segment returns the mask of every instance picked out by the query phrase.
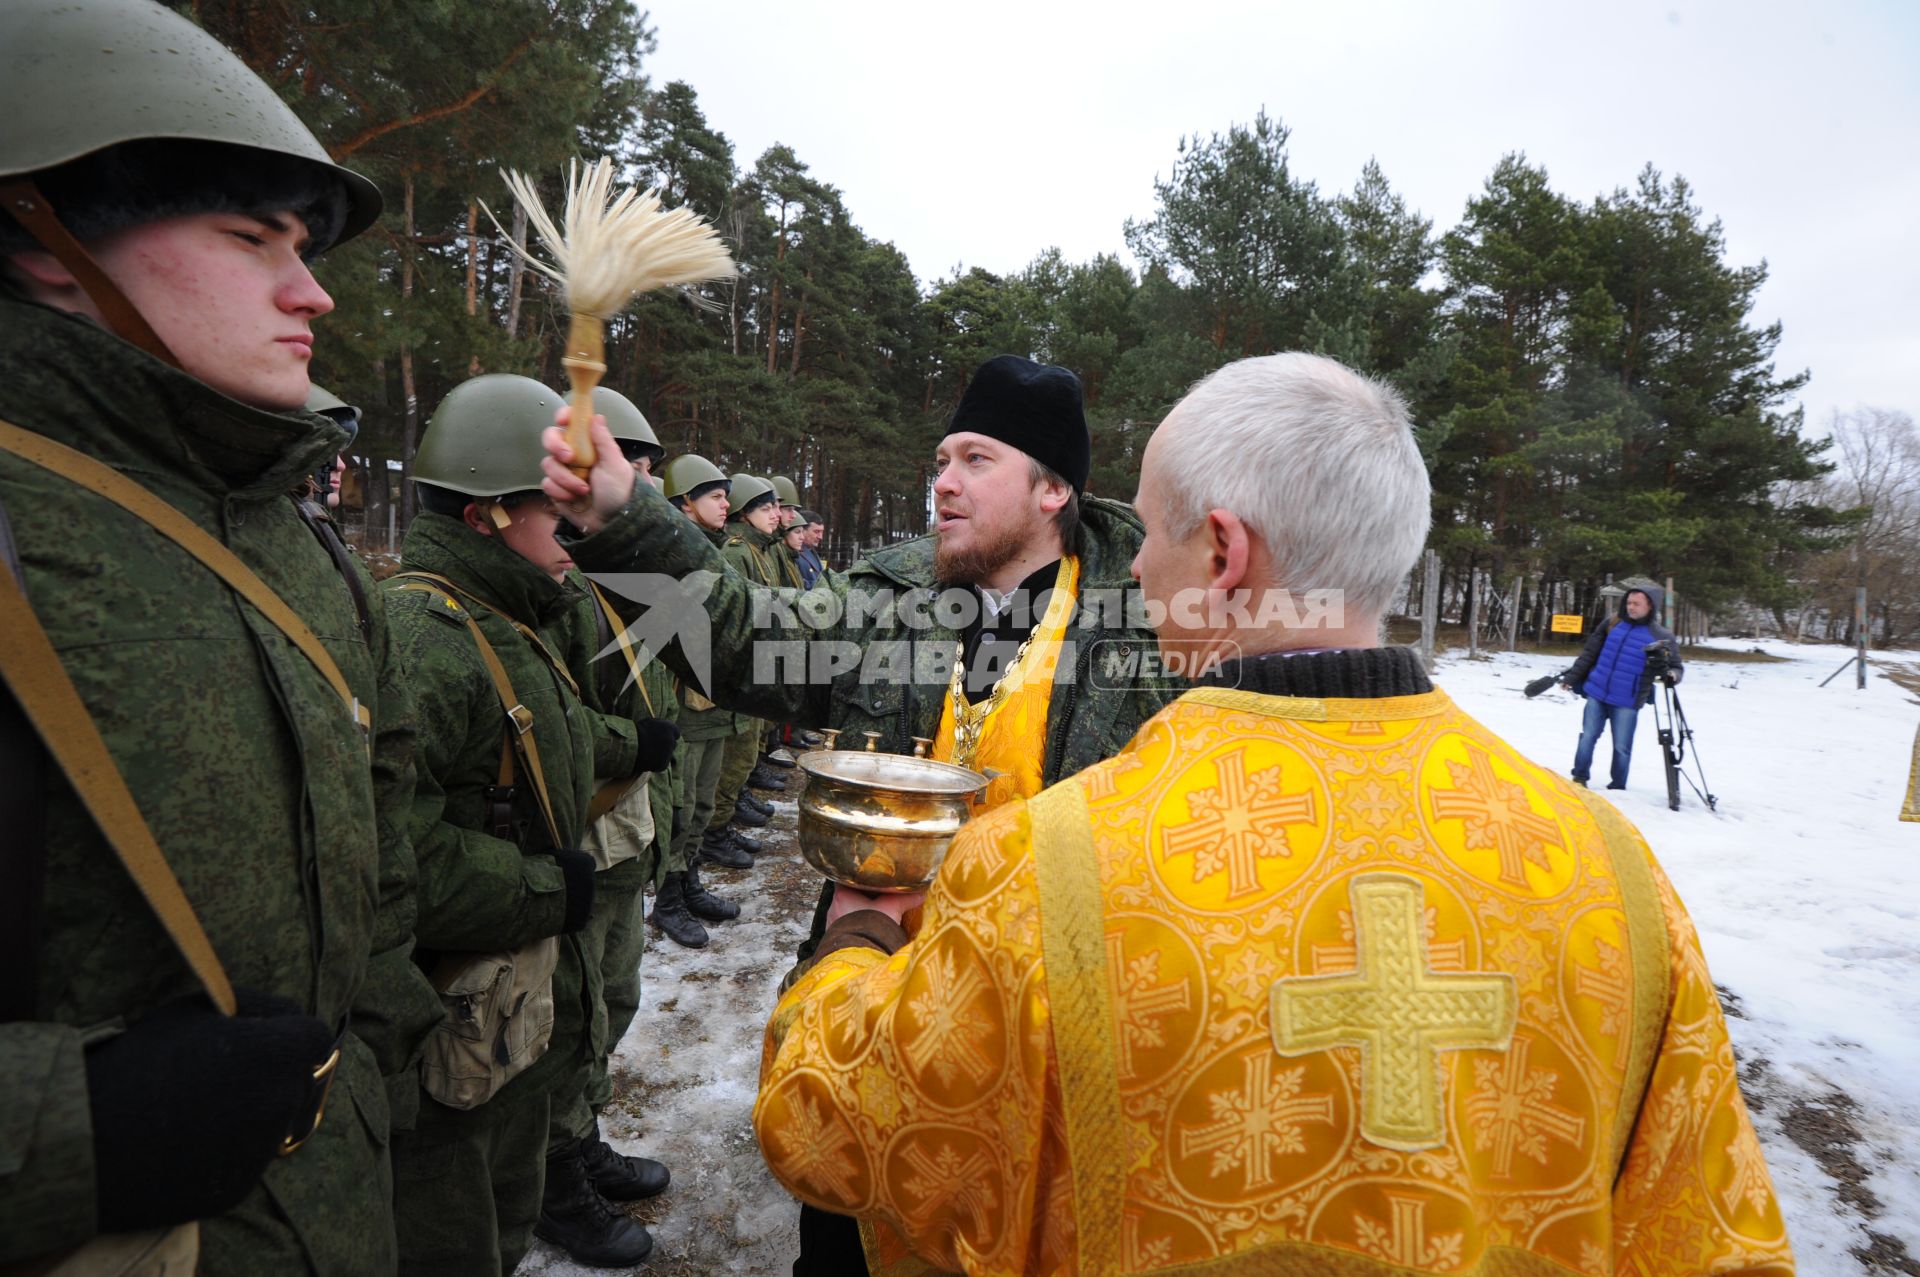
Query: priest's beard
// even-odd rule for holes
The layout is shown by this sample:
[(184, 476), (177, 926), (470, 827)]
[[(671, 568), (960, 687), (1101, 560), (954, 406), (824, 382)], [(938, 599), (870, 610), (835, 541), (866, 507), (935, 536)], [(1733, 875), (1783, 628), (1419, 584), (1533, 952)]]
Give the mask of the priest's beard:
[(1010, 525), (964, 548), (951, 547), (945, 537), (938, 538), (935, 551), (935, 576), (940, 583), (950, 585), (980, 585), (1015, 559), (1027, 548), (1033, 537), (1033, 528)]

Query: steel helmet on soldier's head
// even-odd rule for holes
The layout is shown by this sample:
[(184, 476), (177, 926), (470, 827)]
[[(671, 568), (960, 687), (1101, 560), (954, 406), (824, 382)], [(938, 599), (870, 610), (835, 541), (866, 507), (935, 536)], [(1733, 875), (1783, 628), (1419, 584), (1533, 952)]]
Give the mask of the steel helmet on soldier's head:
[(635, 404), (624, 395), (605, 386), (596, 386), (593, 391), (593, 405), (595, 413), (605, 418), (609, 431), (614, 439), (620, 443), (642, 445), (656, 463), (666, 454), (648, 420)]
[(697, 489), (713, 483), (730, 484), (727, 475), (704, 457), (689, 453), (676, 458), (665, 467), (663, 494), (670, 499), (689, 496)]
[(773, 485), (764, 479), (743, 472), (732, 475), (729, 518), (741, 516), (750, 508), (770, 499), (777, 500)]
[(799, 496), (797, 488), (792, 479), (785, 476), (774, 476), (770, 481), (780, 503), (784, 506), (792, 506), (797, 507), (799, 503)]
[[(62, 3), (0, 3), (0, 150), (0, 180), (44, 176), (43, 192), (67, 230), (80, 240), (154, 219), (207, 208), (205, 203), (175, 207), (196, 183), (218, 187), (229, 198), (211, 207), (230, 207), (296, 175), (320, 195), (333, 195), (327, 247), (357, 235), (377, 219), (383, 202), (373, 182), (333, 162), (320, 142), (270, 86), (213, 36), (154, 0), (72, 0)], [(127, 160), (98, 153), (130, 143), (185, 143), (200, 172), (142, 162), (136, 147)], [(0, 219), (0, 237), (18, 238), (11, 219)], [(130, 189), (113, 189), (116, 177), (131, 180)], [(237, 148), (228, 172), (225, 148)]]
[(309, 392), (304, 406), (306, 410), (329, 418), (349, 431), (346, 446), (350, 446), (355, 440), (359, 431), (360, 410), (356, 407), (346, 403), (319, 384), (310, 384)]
[(543, 477), (541, 462), (546, 454), (542, 436), (565, 397), (530, 378), (511, 374), (486, 374), (463, 383), (447, 395), (435, 409), (416, 452), (411, 479), (470, 496), (496, 496), (540, 488)]

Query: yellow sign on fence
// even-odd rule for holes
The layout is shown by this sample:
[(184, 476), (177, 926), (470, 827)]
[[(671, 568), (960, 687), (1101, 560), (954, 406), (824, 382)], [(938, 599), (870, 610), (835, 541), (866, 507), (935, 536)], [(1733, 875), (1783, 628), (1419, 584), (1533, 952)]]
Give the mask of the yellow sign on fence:
[(1568, 614), (1553, 614), (1551, 622), (1551, 631), (1557, 633), (1580, 634), (1583, 629), (1583, 619), (1580, 615)]

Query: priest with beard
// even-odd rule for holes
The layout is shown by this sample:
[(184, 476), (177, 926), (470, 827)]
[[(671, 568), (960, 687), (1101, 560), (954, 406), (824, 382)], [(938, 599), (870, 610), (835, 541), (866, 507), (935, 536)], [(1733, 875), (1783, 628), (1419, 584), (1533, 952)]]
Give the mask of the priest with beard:
[[(566, 468), (573, 458), (561, 429), (548, 431), (547, 493), (568, 506), (578, 538), (563, 538), (586, 573), (716, 574), (705, 604), (711, 653), (692, 653), (688, 627), (662, 657), (684, 680), (710, 678), (710, 699), (735, 712), (841, 732), (841, 746), (859, 748), (870, 735), (881, 752), (911, 753), (918, 739), (930, 740), (932, 758), (998, 774), (984, 794), (987, 807), (1027, 796), (1114, 754), (1180, 689), (1163, 675), (1129, 567), (1141, 545), (1142, 521), (1129, 505), (1087, 494), (1092, 449), (1078, 376), (1065, 369), (1005, 354), (986, 361), (972, 377), (933, 456), (933, 534), (879, 549), (809, 590), (773, 589), (726, 572), (718, 553), (648, 485), (638, 485), (598, 419), (592, 427), (598, 460), (584, 480)], [(863, 1249), (882, 1272), (906, 1255), (897, 1237), (867, 1229), (862, 1242), (848, 1218), (804, 1209), (798, 1277), (863, 1272)], [(823, 954), (820, 943), (835, 890), (828, 883), (790, 983)], [(710, 672), (694, 663), (710, 654)]]

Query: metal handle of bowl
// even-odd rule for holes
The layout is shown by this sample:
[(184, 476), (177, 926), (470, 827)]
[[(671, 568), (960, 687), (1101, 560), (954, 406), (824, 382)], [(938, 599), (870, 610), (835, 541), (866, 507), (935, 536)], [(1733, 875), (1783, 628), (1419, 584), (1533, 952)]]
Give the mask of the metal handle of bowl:
[[(989, 767), (980, 769), (980, 774), (986, 777), (989, 784), (1005, 775), (1001, 770)], [(985, 802), (987, 787), (983, 787), (972, 795), (970, 800), (972, 805), (979, 806)]]
[(866, 731), (862, 733), (866, 741), (865, 752), (877, 752), (877, 744), (882, 733), (875, 731)]
[(916, 758), (925, 758), (929, 757), (934, 742), (931, 738), (913, 737), (914, 747), (912, 756)]
[(824, 739), (823, 749), (830, 752), (837, 750), (837, 738), (840, 733), (841, 729), (824, 728), (821, 732)]

